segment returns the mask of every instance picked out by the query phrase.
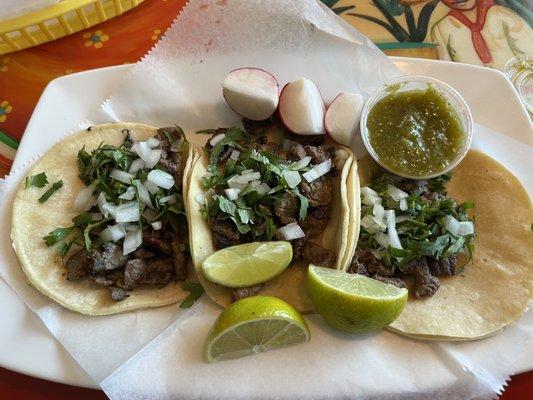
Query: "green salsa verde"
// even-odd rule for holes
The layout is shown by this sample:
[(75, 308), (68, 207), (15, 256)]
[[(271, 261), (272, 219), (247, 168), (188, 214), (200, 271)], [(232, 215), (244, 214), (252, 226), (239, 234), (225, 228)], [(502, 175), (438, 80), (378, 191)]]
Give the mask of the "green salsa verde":
[(375, 104), (368, 116), (367, 125), (370, 143), (382, 164), (395, 173), (412, 176), (427, 176), (442, 172), (452, 163), (456, 160), (459, 153), (462, 149), (466, 135), (462, 127), (457, 113), (442, 94), (437, 91), (433, 86), (423, 90), (393, 91)]

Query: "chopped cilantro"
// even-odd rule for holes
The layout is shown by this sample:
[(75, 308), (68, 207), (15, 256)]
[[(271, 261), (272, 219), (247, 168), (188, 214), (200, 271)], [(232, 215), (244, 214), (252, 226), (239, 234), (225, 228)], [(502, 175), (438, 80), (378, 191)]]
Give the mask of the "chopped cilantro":
[(48, 247), (52, 246), (56, 243), (62, 240), (66, 237), (73, 231), (75, 227), (59, 227), (54, 230), (47, 235), (43, 237), (43, 239)]
[(44, 203), (45, 202), (58, 190), (63, 187), (63, 181), (61, 180), (54, 183), (51, 188), (48, 189), (38, 200), (40, 204)]
[(194, 303), (194, 302), (200, 298), (204, 291), (203, 287), (199, 284), (194, 282), (181, 282), (181, 288), (190, 294), (180, 303), (180, 308), (190, 308)]
[(40, 188), (44, 187), (48, 184), (48, 180), (45, 172), (35, 175), (26, 177), (25, 182), (25, 188), (27, 189), (32, 186), (34, 186)]

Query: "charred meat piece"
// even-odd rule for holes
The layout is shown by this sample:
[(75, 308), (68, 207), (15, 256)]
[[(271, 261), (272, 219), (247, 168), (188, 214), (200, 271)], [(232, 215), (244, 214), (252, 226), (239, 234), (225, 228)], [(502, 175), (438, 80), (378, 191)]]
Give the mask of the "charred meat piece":
[(133, 252), (133, 257), (135, 258), (142, 259), (146, 259), (155, 257), (156, 254), (141, 247), (139, 248)]
[(129, 258), (127, 255), (123, 255), (122, 247), (113, 243), (104, 243), (101, 248), (92, 250), (89, 253), (89, 257), (93, 260), (92, 274), (98, 274), (105, 271), (110, 271), (124, 266)]
[(293, 193), (287, 192), (274, 204), (274, 210), (275, 214), (281, 223), (285, 225), (296, 221), (298, 210), (298, 199)]
[(318, 266), (329, 267), (334, 265), (336, 260), (336, 256), (334, 252), (319, 245), (309, 241), (305, 239), (298, 239), (293, 242), (293, 254), (296, 259), (302, 259), (314, 264)]
[(406, 285), (404, 280), (400, 278), (390, 277), (385, 277), (378, 275), (373, 275), (372, 278), (382, 282), (396, 286), (400, 288), (406, 288)]
[(177, 281), (185, 281), (188, 273), (187, 268), (187, 260), (186, 253), (181, 243), (176, 239), (171, 240), (171, 245), (174, 263), (175, 279)]
[(182, 186), (183, 166), (183, 158), (181, 152), (172, 152), (170, 149), (174, 141), (179, 139), (180, 135), (178, 131), (175, 127), (167, 127), (163, 128), (159, 128), (155, 137), (156, 139), (160, 140), (161, 154), (160, 163), (173, 175), (175, 182), (175, 187), (179, 188)]
[(440, 286), (440, 283), (438, 279), (430, 273), (429, 268), (424, 257), (413, 261), (406, 266), (405, 272), (414, 277), (414, 295), (418, 298), (430, 297), (434, 295)]
[(116, 301), (121, 301), (130, 296), (129, 295), (123, 288), (115, 287), (109, 287), (110, 294), (113, 300)]
[(124, 289), (129, 291), (134, 289), (141, 281), (143, 281), (146, 275), (148, 268), (146, 261), (139, 259), (134, 259), (127, 262), (124, 271)]
[(174, 275), (174, 262), (172, 257), (155, 257), (157, 258), (148, 259), (147, 262), (148, 267), (144, 278), (139, 283), (158, 285), (166, 285), (173, 279)]
[(243, 298), (249, 297), (257, 295), (264, 285), (265, 284), (260, 284), (258, 285), (249, 287), (239, 288), (233, 291), (231, 298), (231, 302), (235, 302)]
[(222, 163), (224, 163), (230, 156), (232, 152), (233, 151), (231, 147), (227, 146), (224, 146), (223, 150), (220, 152), (218, 160), (219, 164)]
[(457, 264), (458, 260), (457, 259), (457, 255), (453, 255), (453, 256), (445, 258), (439, 260), (435, 260), (430, 258), (426, 258), (430, 273), (435, 276), (439, 276), (446, 275), (446, 276), (455, 275), (458, 273)]
[(243, 119), (242, 121), (244, 129), (250, 134), (253, 135), (263, 135), (269, 129), (273, 126), (273, 125), (272, 121), (268, 119), (263, 121), (255, 121), (244, 118)]
[(265, 135), (263, 135), (258, 137), (256, 142), (254, 146), (258, 151), (267, 153), (273, 155), (279, 155), (280, 151), (278, 144), (274, 142), (269, 141), (268, 137)]
[(393, 276), (394, 272), (393, 268), (389, 268), (380, 260), (373, 255), (369, 250), (363, 249), (358, 249), (355, 254), (354, 259), (357, 259), (358, 262), (364, 265), (370, 276), (371, 275), (379, 275), (384, 277), (388, 277)]
[(333, 196), (333, 192), (331, 182), (331, 180), (327, 177), (324, 176), (311, 182), (303, 180), (299, 186), (300, 191), (309, 201), (309, 206), (315, 208), (329, 205), (332, 201)]
[(211, 229), (213, 233), (213, 237), (216, 249), (221, 249), (227, 247), (239, 244), (241, 241), (241, 236), (236, 227), (231, 220), (224, 220), (219, 218), (215, 218), (210, 220)]
[(311, 163), (315, 164), (319, 164), (323, 162), (332, 157), (329, 151), (327, 150), (322, 146), (315, 146), (305, 145), (304, 149), (307, 155), (311, 157)]
[(329, 216), (330, 206), (323, 206), (325, 207), (320, 207), (309, 210), (307, 216), (304, 220), (300, 222), (300, 226), (305, 233), (307, 237), (311, 237), (320, 236), (323, 232), (327, 225), (329, 220)]
[(360, 261), (359, 261), (358, 257), (354, 256), (352, 260), (351, 264), (348, 270), (349, 273), (359, 274), (367, 276), (371, 276), (370, 275), (364, 263)]
[(88, 253), (85, 249), (82, 249), (72, 255), (66, 262), (67, 276), (67, 280), (71, 281), (75, 281), (80, 280), (88, 276), (92, 269), (93, 263)]
[(160, 231), (156, 231), (147, 229), (143, 229), (142, 234), (142, 242), (144, 248), (156, 253), (156, 254), (171, 255), (171, 248), (170, 244), (160, 233)]

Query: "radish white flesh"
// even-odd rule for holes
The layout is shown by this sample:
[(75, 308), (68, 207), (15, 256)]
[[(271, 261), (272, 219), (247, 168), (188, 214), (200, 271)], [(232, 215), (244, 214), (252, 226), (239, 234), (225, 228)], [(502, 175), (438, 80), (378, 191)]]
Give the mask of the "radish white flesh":
[(235, 112), (248, 119), (260, 121), (269, 118), (275, 111), (278, 105), (279, 97), (279, 89), (277, 80), (269, 73), (263, 70), (256, 68), (242, 68), (230, 72), (226, 77), (222, 83), (223, 95), (227, 103)]
[(357, 128), (359, 124), (363, 103), (363, 99), (361, 95), (353, 93), (341, 93), (335, 98), (326, 111), (324, 122), (326, 131), (331, 137), (335, 141), (343, 145), (349, 146), (356, 134)]
[(308, 79), (304, 78), (287, 84), (281, 92), (279, 104), (279, 112), (281, 120), (287, 129), (296, 134), (303, 135), (317, 135), (324, 134), (324, 122), (325, 106), (321, 95), (315, 83)]

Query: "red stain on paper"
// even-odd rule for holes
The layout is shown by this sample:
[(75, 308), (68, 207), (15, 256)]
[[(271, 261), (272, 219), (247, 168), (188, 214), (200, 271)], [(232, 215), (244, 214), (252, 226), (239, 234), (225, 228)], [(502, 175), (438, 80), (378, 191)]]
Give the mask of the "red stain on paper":
[(220, 0), (215, 3), (220, 6), (224, 6), (227, 5), (228, 1), (229, 0)]

